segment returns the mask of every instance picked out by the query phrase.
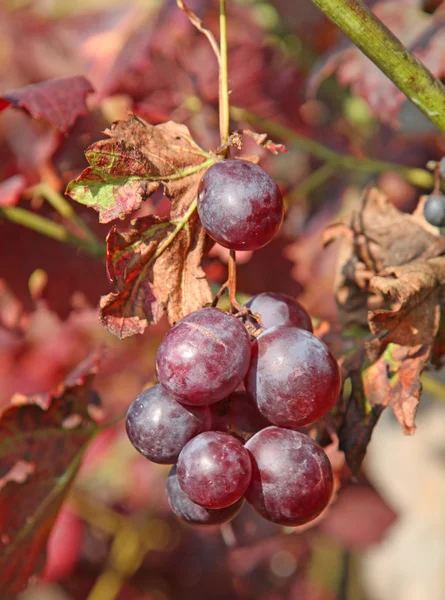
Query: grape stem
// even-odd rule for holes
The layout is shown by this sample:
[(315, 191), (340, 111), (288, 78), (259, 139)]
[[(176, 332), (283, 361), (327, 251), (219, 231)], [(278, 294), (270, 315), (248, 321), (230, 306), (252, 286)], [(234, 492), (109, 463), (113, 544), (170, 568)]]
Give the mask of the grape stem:
[[(411, 167), (395, 163), (368, 158), (357, 157), (350, 155), (339, 153), (311, 138), (304, 136), (273, 120), (264, 118), (254, 113), (239, 107), (232, 106), (230, 110), (233, 118), (239, 121), (244, 121), (267, 131), (272, 135), (280, 138), (288, 144), (298, 147), (307, 153), (323, 161), (338, 174), (338, 170), (357, 171), (364, 173), (373, 174), (388, 172), (396, 172), (403, 176), (410, 184), (430, 190), (434, 184), (434, 177), (432, 173), (424, 169)], [(308, 189), (303, 189), (303, 194), (312, 191), (321, 178), (324, 182), (330, 173), (324, 170), (320, 172), (316, 171), (317, 182), (311, 181), (306, 183)]]
[(220, 67), (221, 61), (220, 51), (216, 40), (212, 33), (205, 27), (201, 19), (187, 6), (183, 0), (176, 0), (178, 8), (184, 12), (187, 16), (192, 24), (195, 28), (206, 36), (213, 50), (218, 62), (218, 66)]
[(230, 250), (228, 262), (228, 287), (229, 301), (230, 311), (232, 314), (234, 306), (237, 310), (239, 306), (236, 300), (236, 253), (234, 250)]
[[(226, 0), (220, 0), (220, 52), (219, 75), (219, 120), (221, 144), (223, 145), (228, 142), (230, 130), (230, 110), (229, 101), (228, 78), (227, 34)], [(227, 147), (226, 154), (228, 149)]]

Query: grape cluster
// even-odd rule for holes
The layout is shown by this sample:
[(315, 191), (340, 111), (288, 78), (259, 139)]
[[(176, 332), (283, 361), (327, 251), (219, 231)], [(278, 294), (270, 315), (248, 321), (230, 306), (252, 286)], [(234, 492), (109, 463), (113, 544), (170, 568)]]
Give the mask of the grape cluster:
[[(156, 370), (159, 383), (144, 391), (132, 404), (127, 413), (126, 426), (129, 439), (138, 451), (153, 462), (173, 465), (167, 480), (167, 497), (173, 513), (186, 523), (200, 525), (221, 524), (233, 518), (239, 511), (245, 499), (265, 518), (280, 525), (295, 526), (303, 524), (317, 517), (329, 503), (333, 487), (333, 476), (329, 460), (321, 447), (298, 429), (319, 419), (333, 407), (340, 391), (341, 381), (338, 364), (324, 343), (314, 336), (310, 316), (298, 302), (282, 294), (262, 293), (248, 301), (243, 310), (262, 327), (251, 337), (242, 319), (244, 311), (239, 318), (217, 308), (204, 308), (187, 315), (166, 334), (157, 352)], [(197, 206), (203, 226), (214, 239), (232, 249), (254, 249), (265, 245), (274, 236), (283, 216), (283, 203), (278, 187), (260, 167), (243, 160), (224, 160), (212, 166), (202, 178)]]

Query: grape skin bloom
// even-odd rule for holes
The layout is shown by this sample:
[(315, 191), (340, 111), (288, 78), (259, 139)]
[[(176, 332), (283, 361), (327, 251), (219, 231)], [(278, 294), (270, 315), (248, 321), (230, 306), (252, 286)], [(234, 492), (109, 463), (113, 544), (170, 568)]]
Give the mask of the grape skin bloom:
[(195, 436), (209, 429), (211, 424), (210, 410), (207, 406), (197, 407), (185, 407), (172, 398), (161, 385), (156, 385), (144, 391), (133, 401), (128, 410), (126, 420), (126, 428), (127, 434), (133, 446), (150, 461), (160, 464), (171, 464), (175, 463), (183, 447)]
[(259, 166), (243, 159), (228, 159), (216, 163), (207, 170), (201, 180), (198, 191), (198, 213), (202, 224), (207, 233), (216, 241), (223, 246), (233, 250), (257, 250), (271, 241), (280, 228), (283, 218), (283, 201), (279, 188), (272, 178)]
[(280, 525), (291, 526), (300, 526), (315, 519), (328, 505), (333, 489), (333, 473), (329, 460), (322, 448), (305, 435), (299, 432), (272, 426), (259, 432), (246, 443), (245, 448), (251, 453), (252, 467), (251, 483), (246, 493), (246, 498), (256, 511), (266, 519)]
[(314, 422), (326, 414), (336, 403), (341, 387), (341, 376), (337, 362), (325, 344), (308, 331), (292, 327), (278, 326), (266, 330), (252, 344), (252, 358), (245, 380), (246, 389), (265, 418), (275, 425), (297, 429)]
[(182, 489), (194, 503), (209, 509), (224, 508), (238, 501), (244, 494), (250, 481), (251, 473), (251, 464), (249, 455), (239, 440), (226, 433), (210, 431), (193, 438), (182, 450), (177, 463), (177, 473), (179, 483)]
[(216, 308), (204, 308), (190, 314), (177, 323), (165, 336), (158, 350), (156, 361), (156, 368), (159, 382), (177, 401), (190, 405), (202, 405), (211, 404), (220, 400), (232, 393), (242, 381), (248, 369), (250, 360), (250, 337), (244, 325), (237, 319), (228, 313)]

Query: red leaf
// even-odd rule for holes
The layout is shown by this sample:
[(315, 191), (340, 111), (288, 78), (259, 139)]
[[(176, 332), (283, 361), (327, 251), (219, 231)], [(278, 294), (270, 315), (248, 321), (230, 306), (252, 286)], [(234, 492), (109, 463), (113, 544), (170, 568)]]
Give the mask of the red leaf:
[(5, 93), (0, 96), (0, 111), (10, 106), (23, 109), (28, 112), (35, 118), (44, 118), (54, 125), (63, 132), (67, 132), (74, 123), (77, 117), (88, 114), (88, 108), (86, 104), (86, 97), (94, 91), (91, 85), (85, 77), (81, 76), (68, 77), (50, 80)]
[(0, 597), (11, 598), (25, 588), (31, 576), (38, 574), (43, 567), (46, 542), (60, 507), (77, 473), (81, 458), (88, 442), (97, 430), (92, 414), (97, 411), (98, 397), (90, 388), (92, 378), (97, 369), (95, 359), (89, 359), (70, 375), (56, 395), (40, 394), (28, 398), (18, 395), (13, 398), (11, 404), (0, 416)]
[(319, 526), (320, 530), (336, 539), (341, 545), (353, 550), (363, 550), (375, 544), (380, 542), (397, 517), (394, 512), (372, 488), (362, 484), (352, 485), (348, 486), (338, 494), (336, 502), (332, 503), (329, 510)]

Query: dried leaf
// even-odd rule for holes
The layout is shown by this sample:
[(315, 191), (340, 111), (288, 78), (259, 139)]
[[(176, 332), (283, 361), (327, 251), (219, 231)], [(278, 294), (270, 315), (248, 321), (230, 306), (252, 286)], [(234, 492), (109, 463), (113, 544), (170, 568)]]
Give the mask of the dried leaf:
[[(431, 342), (438, 329), (441, 297), (445, 280), (443, 260), (440, 255), (445, 254), (445, 240), (431, 229), (419, 212), (412, 215), (401, 213), (376, 188), (365, 192), (359, 207), (344, 221), (327, 229), (324, 238), (325, 244), (340, 237), (342, 241), (335, 287), (340, 319), (345, 326), (368, 323), (373, 333), (392, 332), (383, 339), (384, 345), (392, 341), (402, 345), (416, 345)], [(389, 310), (387, 304), (388, 294), (399, 302)], [(377, 339), (374, 348), (381, 346)]]
[(369, 313), (369, 323), (372, 333), (377, 334), (388, 331), (384, 339), (385, 343), (393, 342), (402, 345), (411, 345), (431, 344), (438, 330), (441, 311), (440, 302), (445, 283), (445, 256), (431, 261), (436, 268), (431, 267), (430, 261), (424, 262), (417, 261), (403, 266), (386, 269), (378, 276), (374, 276), (370, 282), (370, 288), (396, 300), (398, 305), (395, 310), (376, 310)]
[(344, 363), (342, 371), (344, 385), (349, 380), (351, 390), (344, 409), (340, 411), (340, 416), (336, 418), (341, 422), (338, 427), (339, 449), (345, 453), (345, 458), (348, 466), (354, 475), (359, 472), (374, 428), (384, 408), (383, 406), (371, 406), (367, 403), (362, 378), (362, 369), (365, 358), (365, 348), (360, 348)]
[(0, 111), (10, 106), (23, 109), (28, 112), (35, 118), (44, 118), (54, 125), (63, 132), (67, 132), (79, 116), (88, 114), (88, 108), (86, 104), (86, 97), (95, 90), (84, 76), (76, 76), (50, 80), (5, 93), (0, 96)]
[[(97, 428), (90, 414), (97, 404), (97, 396), (90, 388), (92, 378), (97, 369), (96, 361), (92, 359), (79, 366), (54, 396), (42, 394), (31, 397), (15, 396), (10, 406), (4, 410), (0, 418), (0, 598), (12, 598), (25, 588), (30, 578), (39, 573), (44, 563), (44, 552), (47, 539), (59, 509), (77, 472), (82, 454)], [(73, 427), (73, 418), (76, 414), (77, 425)]]
[(111, 332), (121, 338), (143, 332), (149, 323), (156, 323), (166, 309), (170, 324), (174, 323), (187, 314), (212, 301), (212, 294), (200, 265), (204, 250), (205, 235), (195, 214), (189, 219), (180, 219), (176, 221), (149, 216), (136, 220), (129, 231), (120, 234), (114, 227), (108, 237), (107, 267), (110, 279), (117, 291), (102, 298), (101, 305), (101, 319)]
[(413, 434), (415, 430), (415, 416), (422, 388), (420, 378), (431, 351), (431, 345), (420, 345), (411, 347), (389, 344), (380, 358), (363, 372), (363, 385), (368, 403), (374, 407), (381, 407), (390, 406), (406, 434)]
[(183, 198), (185, 191), (189, 191), (191, 196), (196, 195), (196, 188), (203, 171), (214, 161), (193, 140), (187, 127), (171, 121), (153, 126), (131, 115), (127, 120), (114, 123), (110, 130), (105, 131), (111, 138), (93, 144), (86, 150), (86, 157), (90, 165), (78, 178), (70, 183), (67, 189), (67, 194), (77, 201), (93, 208), (99, 212), (99, 220), (105, 223), (117, 218), (122, 218), (138, 209), (143, 201), (163, 183), (165, 189), (165, 193), (172, 201), (173, 216), (178, 216), (188, 208), (190, 197)]

